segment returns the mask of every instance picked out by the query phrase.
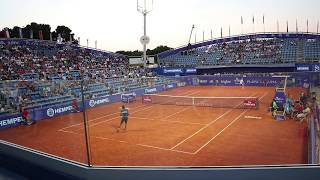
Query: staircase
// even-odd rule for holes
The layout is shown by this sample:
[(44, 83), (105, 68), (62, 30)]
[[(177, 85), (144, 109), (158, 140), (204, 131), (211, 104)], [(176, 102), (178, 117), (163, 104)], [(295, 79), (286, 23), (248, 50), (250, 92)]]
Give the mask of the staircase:
[(303, 43), (306, 43), (302, 40), (298, 40), (297, 43), (297, 47), (296, 62), (300, 63), (304, 63), (305, 61), (304, 48), (305, 44)]

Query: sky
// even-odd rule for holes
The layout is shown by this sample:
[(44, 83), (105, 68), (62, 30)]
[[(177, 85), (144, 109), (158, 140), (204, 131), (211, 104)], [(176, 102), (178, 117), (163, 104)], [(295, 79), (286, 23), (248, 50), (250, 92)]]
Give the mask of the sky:
[[(229, 36), (229, 25), (231, 35), (238, 35), (243, 33), (264, 32), (277, 32), (277, 19), (279, 22), (279, 28), (281, 32), (286, 32), (286, 21), (288, 21), (289, 27), (289, 31), (296, 31), (296, 19), (298, 23), (298, 31), (307, 32), (307, 18), (309, 23), (309, 32), (317, 32), (317, 23), (320, 18), (320, 0), (314, 0), (207, 0), (154, 0), (152, 10), (147, 16), (147, 34), (150, 38), (150, 42), (146, 48), (152, 49), (160, 45), (166, 45), (174, 48), (187, 45), (193, 23), (195, 27), (190, 43), (211, 39), (211, 29), (213, 38), (220, 38), (221, 27), (223, 31), (223, 36)], [(120, 50), (142, 50), (142, 46), (139, 39), (143, 34), (143, 15), (137, 11), (137, 0), (0, 0), (0, 28), (18, 26), (22, 27), (32, 22), (50, 24), (53, 31), (59, 25), (66, 25), (75, 33), (75, 37), (80, 37), (80, 45), (86, 45), (86, 39), (89, 39), (89, 46), (94, 48), (97, 39), (98, 48), (114, 52)], [(148, 9), (151, 9), (152, 0), (146, 0)], [(262, 20), (263, 14), (265, 18), (265, 25), (263, 25)], [(144, 4), (143, 0), (138, 0), (140, 5)], [(241, 15), (243, 18), (244, 24), (241, 26)], [(254, 16), (255, 24), (253, 25), (252, 20)]]

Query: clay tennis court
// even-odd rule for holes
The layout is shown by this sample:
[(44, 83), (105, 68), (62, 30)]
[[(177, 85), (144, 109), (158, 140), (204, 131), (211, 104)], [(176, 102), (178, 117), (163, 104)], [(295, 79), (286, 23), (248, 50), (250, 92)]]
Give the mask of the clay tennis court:
[[(166, 91), (159, 94), (202, 97), (218, 96), (223, 97), (233, 97), (240, 96), (244, 97), (253, 96), (258, 97), (260, 101), (259, 109), (237, 109), (168, 105), (145, 104), (138, 98), (136, 102), (128, 104), (129, 112), (129, 119), (127, 131), (116, 131), (120, 121), (119, 114), (119, 109), (122, 103), (115, 103), (101, 106), (87, 110), (87, 121), (89, 136), (90, 160), (92, 165), (101, 166), (219, 166), (252, 165), (302, 164), (307, 162), (307, 152), (306, 123), (300, 123), (293, 120), (275, 121), (267, 110), (275, 92), (275, 88), (253, 87), (211, 87), (200, 87), (182, 87)], [(83, 118), (83, 113), (72, 113), (40, 121), (32, 126), (21, 126), (0, 131), (0, 139), (80, 163), (87, 163)], [(295, 88), (287, 91), (296, 99), (303, 89)]]

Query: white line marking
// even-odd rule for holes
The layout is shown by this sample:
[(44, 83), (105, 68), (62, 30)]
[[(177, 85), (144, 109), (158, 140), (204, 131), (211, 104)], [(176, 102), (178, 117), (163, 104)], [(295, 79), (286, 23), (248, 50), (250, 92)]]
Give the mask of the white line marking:
[[(177, 144), (170, 149), (173, 149), (177, 147), (183, 143), (197, 134), (208, 127), (215, 122), (221, 118), (229, 113), (233, 110), (235, 109), (231, 109), (227, 111), (214, 120), (212, 121), (211, 122), (200, 129), (193, 134), (181, 141)], [(238, 107), (241, 103), (238, 105), (237, 105)], [(256, 94), (255, 92), (253, 95)]]
[[(137, 144), (130, 143), (127, 141), (118, 140), (110, 138), (95, 136), (90, 136), (91, 138), (95, 138), (105, 140), (113, 141), (123, 143), (127, 143), (125, 144), (140, 146), (150, 148), (163, 150), (168, 151), (174, 152), (187, 154), (191, 155), (195, 155), (191, 152), (189, 152), (177, 150), (173, 150), (166, 148), (159, 147), (150, 145), (142, 144), (139, 143)], [(61, 132), (74, 134), (78, 135), (82, 135), (81, 133), (71, 132), (72, 131), (58, 130)]]
[[(117, 114), (120, 114), (117, 112), (109, 114), (96, 118), (92, 119), (86, 122), (91, 122), (97, 120), (110, 116)], [(83, 123), (78, 123), (76, 124), (75, 124), (62, 128), (63, 129), (61, 130), (66, 129), (76, 126), (83, 125)], [(139, 106), (133, 109), (137, 109), (141, 107), (145, 107), (147, 105), (141, 105), (143, 106)]]
[(204, 129), (206, 128), (221, 118), (233, 110), (228, 110), (228, 111), (224, 113), (214, 120), (197, 131), (193, 134), (181, 141), (177, 144), (171, 148), (170, 148), (171, 150), (175, 148), (186, 141), (194, 136)]
[(250, 116), (246, 116), (243, 118), (252, 119), (262, 119), (262, 117)]
[(134, 117), (129, 117), (132, 119), (141, 119), (145, 120), (160, 121), (168, 122), (177, 123), (184, 124), (199, 125), (206, 125), (208, 124), (198, 123), (187, 122), (181, 121), (175, 121), (171, 120), (157, 119), (148, 118)]
[(213, 140), (218, 136), (225, 130), (235, 122), (239, 119), (241, 119), (239, 118), (249, 110), (246, 110), (244, 111), (238, 116), (230, 123), (217, 134), (206, 143), (202, 146), (196, 151), (192, 154), (197, 154), (200, 150), (206, 146)]
[[(118, 115), (117, 117), (115, 117), (105, 120), (101, 121), (97, 123), (87, 125), (89, 126), (87, 127), (92, 127), (102, 123), (108, 122), (115, 119), (119, 119)], [(138, 110), (131, 113), (129, 114), (135, 114), (135, 113), (150, 109), (155, 106), (145, 106), (145, 108), (142, 108)], [(177, 113), (175, 113), (167, 117), (167, 118), (172, 116), (173, 115), (177, 114), (178, 113), (179, 113), (181, 112), (177, 112)], [(195, 92), (191, 94), (195, 94), (199, 92), (197, 91)], [(80, 129), (76, 129), (78, 130), (82, 129), (81, 127)], [(66, 128), (61, 128), (64, 129)]]
[[(105, 117), (111, 116), (119, 113), (117, 112), (109, 114), (108, 114), (100, 117), (89, 120), (88, 122), (90, 122), (101, 119)], [(70, 128), (76, 126), (83, 125), (83, 123), (76, 123), (78, 124), (74, 124), (60, 129), (62, 130)], [(198, 93), (199, 91), (194, 92), (194, 91), (195, 90), (191, 90), (183, 93), (182, 94), (192, 95)], [(137, 109), (141, 107), (145, 107), (149, 105), (141, 105), (143, 106), (134, 107), (134, 109)], [(192, 92), (194, 93), (189, 94), (186, 92)]]
[[(195, 150), (194, 154), (197, 154), (200, 150), (206, 146), (213, 140), (218, 136), (225, 130), (235, 122), (239, 119), (240, 119), (240, 117), (248, 111), (251, 109), (248, 109), (244, 111), (236, 118), (229, 124), (224, 128), (217, 134), (206, 143), (202, 146), (196, 151)], [(258, 99), (260, 100), (266, 96), (267, 94), (268, 93), (263, 93), (265, 94)]]
[(190, 154), (188, 155), (193, 155), (193, 153), (184, 151), (177, 150), (173, 150), (165, 148), (163, 148), (155, 146), (148, 145), (142, 144), (137, 144), (135, 145), (151, 148), (158, 149), (162, 150), (175, 152), (179, 153)]

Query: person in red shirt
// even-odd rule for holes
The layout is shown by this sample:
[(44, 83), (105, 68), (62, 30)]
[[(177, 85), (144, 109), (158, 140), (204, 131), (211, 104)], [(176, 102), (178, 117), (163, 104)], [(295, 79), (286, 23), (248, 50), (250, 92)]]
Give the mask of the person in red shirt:
[(25, 125), (30, 125), (36, 123), (30, 118), (29, 113), (26, 108), (22, 107), (21, 110), (21, 114), (23, 121)]

